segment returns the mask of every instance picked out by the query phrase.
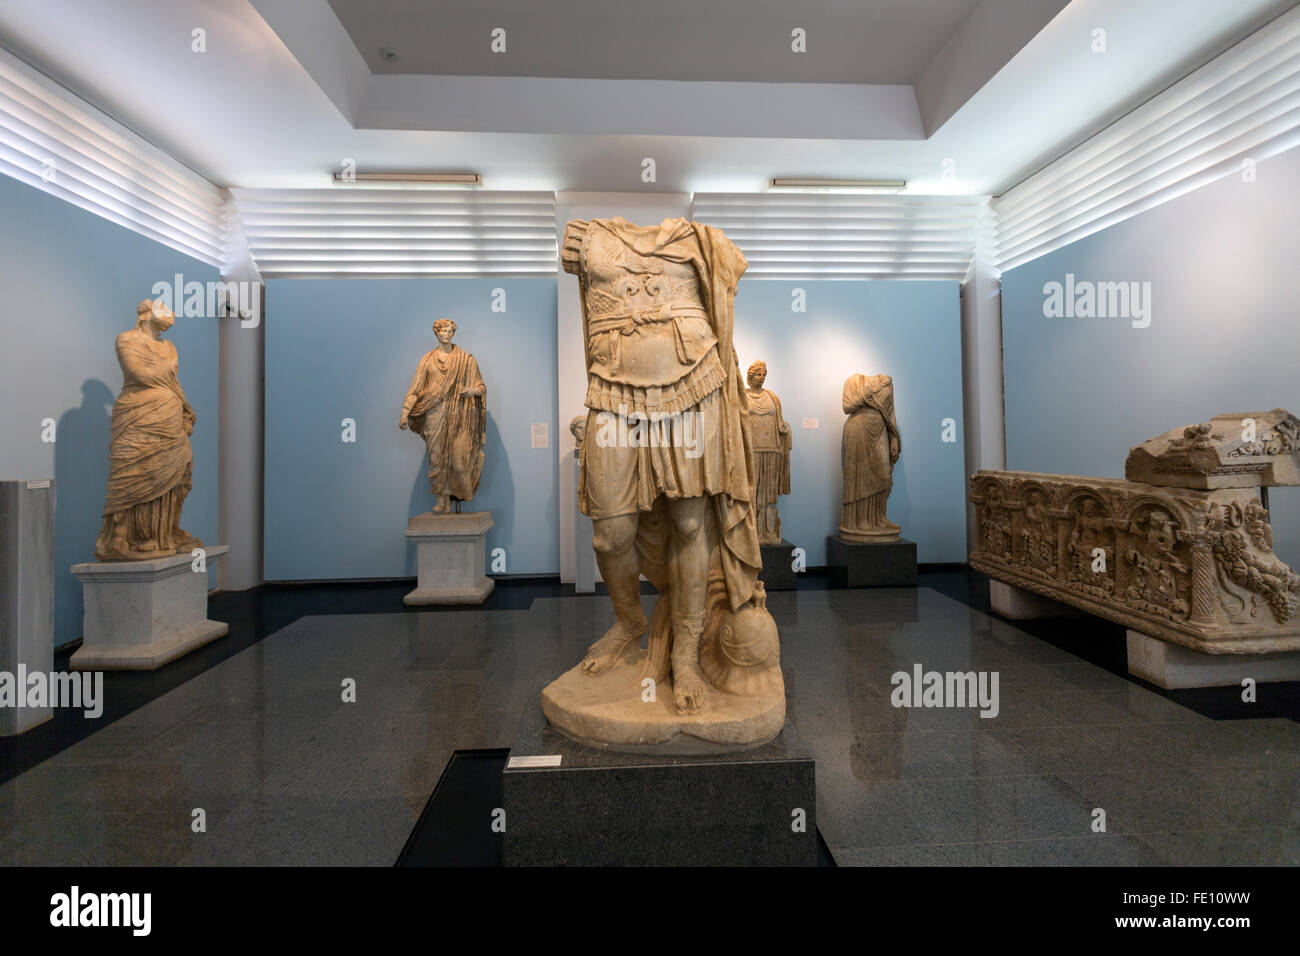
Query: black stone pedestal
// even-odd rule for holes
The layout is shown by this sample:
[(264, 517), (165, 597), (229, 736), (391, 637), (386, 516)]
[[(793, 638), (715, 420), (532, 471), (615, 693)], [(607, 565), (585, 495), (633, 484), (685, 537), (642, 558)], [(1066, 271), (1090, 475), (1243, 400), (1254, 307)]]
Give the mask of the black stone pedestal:
[(827, 537), (827, 571), (829, 584), (836, 587), (915, 587), (917, 578), (916, 543), (904, 539), (882, 542), (860, 542), (846, 541), (837, 534)]
[(815, 866), (817, 862), (814, 759), (788, 720), (776, 740), (740, 753), (690, 756), (623, 753), (584, 746), (550, 729), (538, 708), (534, 718), (526, 716), (502, 776), (505, 812), (504, 861), (505, 866), (614, 865), (722, 866), (731, 865)]
[(762, 559), (762, 571), (760, 577), (767, 591), (796, 590), (796, 573), (792, 568), (794, 545), (783, 538), (779, 544), (760, 544)]

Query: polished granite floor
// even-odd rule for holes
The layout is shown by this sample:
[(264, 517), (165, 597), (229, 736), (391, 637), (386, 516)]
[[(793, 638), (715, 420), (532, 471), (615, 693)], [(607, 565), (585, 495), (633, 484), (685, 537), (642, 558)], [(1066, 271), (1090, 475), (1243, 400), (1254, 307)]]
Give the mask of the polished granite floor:
[[(1289, 719), (1215, 720), (928, 588), (773, 592), (768, 604), (780, 627), (791, 718), (817, 757), (818, 826), (839, 865), (959, 865), (1300, 864), (1300, 725)], [(597, 596), (538, 597), (522, 609), (404, 611), (304, 616), (0, 785), (0, 864), (393, 864), (450, 755), (457, 749), (508, 747), (540, 684), (574, 663), (611, 618), (608, 600)], [(1000, 714), (983, 720), (974, 709), (899, 709), (890, 704), (891, 675), (920, 663), (925, 670), (999, 672)], [(1106, 833), (1092, 832), (1096, 808), (1106, 811)], [(356, 703), (342, 701), (343, 681), (355, 680)], [(194, 833), (192, 819), (201, 807), (207, 832)]]

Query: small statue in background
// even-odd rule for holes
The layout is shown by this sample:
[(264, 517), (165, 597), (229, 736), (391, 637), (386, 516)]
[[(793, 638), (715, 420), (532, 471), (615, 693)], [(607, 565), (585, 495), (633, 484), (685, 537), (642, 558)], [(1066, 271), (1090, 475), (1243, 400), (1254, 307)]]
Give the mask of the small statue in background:
[(760, 544), (779, 544), (781, 540), (780, 520), (777, 506), (778, 496), (790, 494), (790, 453), (792, 445), (790, 427), (783, 417), (781, 402), (774, 393), (764, 388), (767, 372), (766, 362), (756, 360), (749, 368), (747, 374), (751, 427), (756, 476), (755, 508)]
[(174, 344), (160, 338), (175, 323), (174, 313), (161, 302), (145, 299), (138, 304), (136, 326), (116, 336), (115, 350), (123, 375), (123, 387), (115, 402), (111, 417), (109, 473), (102, 525), (94, 550), (97, 561), (141, 560), (188, 552), (203, 545), (201, 540), (179, 528), (184, 500), (191, 490), (193, 461), (190, 440), (196, 417), (178, 381), (178, 355)]
[(854, 374), (847, 379), (843, 387), (842, 406), (848, 418), (844, 426), (842, 451), (843, 481), (841, 536), (847, 541), (886, 541), (898, 539), (901, 528), (886, 518), (886, 503), (892, 488), (892, 471), (901, 453), (901, 438), (895, 415), (893, 383), (891, 376)]
[(477, 489), (483, 468), (486, 427), (486, 388), (474, 357), (451, 343), (457, 328), (451, 319), (436, 320), (432, 328), (440, 344), (422, 357), (403, 405), (399, 425), (400, 430), (410, 429), (425, 440), (428, 455), (430, 492), (435, 498), (433, 513), (447, 513), (454, 498), (457, 502), (471, 500)]
[(576, 445), (575, 453), (580, 454), (584, 443), (587, 426), (587, 415), (583, 415), (575, 416), (570, 423), (570, 430), (575, 439)]

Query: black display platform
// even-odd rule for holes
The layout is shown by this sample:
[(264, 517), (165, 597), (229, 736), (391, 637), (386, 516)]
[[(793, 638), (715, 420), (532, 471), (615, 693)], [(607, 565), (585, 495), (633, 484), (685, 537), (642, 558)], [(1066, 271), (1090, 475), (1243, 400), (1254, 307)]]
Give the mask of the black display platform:
[(508, 759), (508, 750), (502, 749), (458, 750), (453, 753), (396, 862), (397, 867), (466, 866), (500, 866), (502, 859), (502, 835), (496, 827), (482, 824), (484, 820), (491, 821), (494, 810), (502, 806), (502, 771)]
[[(741, 753), (701, 756), (630, 754), (592, 748), (575, 742), (550, 729), (539, 710), (525, 719), (502, 776), (506, 826), (503, 857), (506, 866), (553, 865), (740, 865), (817, 866), (818, 858), (814, 757), (788, 720), (777, 739)], [(536, 761), (559, 757), (559, 766), (520, 766), (520, 757)]]
[(796, 573), (792, 568), (794, 545), (783, 538), (779, 544), (761, 544), (762, 570), (760, 577), (767, 591), (796, 590)]
[(835, 587), (915, 587), (917, 580), (916, 543), (905, 539), (883, 542), (860, 542), (846, 541), (838, 535), (830, 535), (827, 539), (827, 571), (829, 583)]

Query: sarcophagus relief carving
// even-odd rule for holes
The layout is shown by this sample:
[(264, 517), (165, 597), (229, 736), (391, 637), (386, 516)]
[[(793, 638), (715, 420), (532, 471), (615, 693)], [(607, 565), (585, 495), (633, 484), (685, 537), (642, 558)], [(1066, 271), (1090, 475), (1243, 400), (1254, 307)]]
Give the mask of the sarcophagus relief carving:
[(1200, 489), (1262, 487), (1300, 484), (1300, 419), (1281, 408), (1265, 412), (1233, 413), (1218, 415), (1203, 423), (1175, 429), (1132, 448), (1126, 461), (1125, 475), (1128, 480), (1166, 486)]
[(1268, 513), (1252, 488), (1205, 490), (1165, 487), (1116, 479), (1001, 471), (979, 471), (972, 479), (971, 501), (975, 504), (977, 536), (970, 566), (998, 579), (1048, 596), (1159, 638), (1211, 653), (1260, 653), (1300, 649), (1300, 577), (1274, 554)]

